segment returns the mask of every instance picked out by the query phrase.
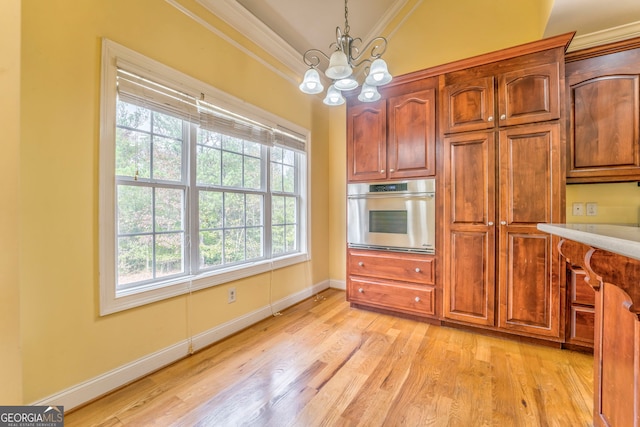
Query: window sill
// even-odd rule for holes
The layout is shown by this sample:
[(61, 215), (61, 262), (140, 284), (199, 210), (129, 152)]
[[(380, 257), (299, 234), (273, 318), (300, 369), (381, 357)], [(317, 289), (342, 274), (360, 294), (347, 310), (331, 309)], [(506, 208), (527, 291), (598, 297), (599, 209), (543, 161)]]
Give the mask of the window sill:
[(308, 261), (310, 257), (308, 253), (298, 253), (271, 260), (263, 260), (250, 264), (245, 264), (224, 269), (206, 272), (198, 275), (183, 277), (169, 281), (160, 286), (156, 285), (151, 289), (141, 289), (122, 291), (114, 295), (103, 295), (100, 311), (101, 316), (118, 312), (192, 292), (223, 284)]

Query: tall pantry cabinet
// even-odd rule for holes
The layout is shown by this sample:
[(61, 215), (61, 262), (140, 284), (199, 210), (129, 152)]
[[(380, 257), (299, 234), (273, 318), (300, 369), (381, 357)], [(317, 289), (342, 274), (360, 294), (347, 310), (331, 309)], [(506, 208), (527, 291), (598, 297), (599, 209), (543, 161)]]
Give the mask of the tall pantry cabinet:
[(444, 74), (441, 102), (442, 110), (440, 125), (443, 132), (443, 208), (442, 229), (444, 238), (443, 249), (443, 316), (447, 320), (557, 341), (562, 341), (560, 262), (553, 237), (537, 230), (537, 223), (564, 222), (564, 156), (561, 139), (561, 97), (564, 86), (564, 54), (573, 34), (567, 34), (468, 60), (471, 66)]

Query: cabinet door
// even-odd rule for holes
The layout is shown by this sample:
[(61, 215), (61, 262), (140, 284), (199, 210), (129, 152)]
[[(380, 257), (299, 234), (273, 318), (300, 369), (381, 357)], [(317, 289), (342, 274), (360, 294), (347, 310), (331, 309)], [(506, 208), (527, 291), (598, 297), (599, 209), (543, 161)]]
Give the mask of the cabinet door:
[(444, 139), (444, 178), (445, 182), (444, 201), (444, 225), (445, 233), (444, 252), (447, 256), (442, 257), (444, 264), (444, 317), (480, 325), (494, 325), (495, 281), (495, 137), (495, 132), (477, 133), (457, 135)]
[(582, 82), (571, 86), (571, 130), (572, 146), (568, 175), (570, 177), (579, 177), (592, 174), (598, 176), (617, 177), (635, 173), (636, 179), (640, 178), (640, 144), (639, 140), (640, 94), (639, 75), (611, 75)]
[(360, 104), (349, 109), (347, 116), (347, 143), (348, 181), (367, 181), (386, 178), (386, 100), (383, 99), (374, 103)]
[(436, 107), (436, 88), (390, 98), (388, 102), (388, 116), (389, 121), (387, 154), (388, 176), (393, 179), (431, 176), (435, 176)]
[(499, 140), (499, 160), (500, 202), (498, 217), (500, 222), (498, 259), (499, 267), (499, 328), (560, 339), (560, 303), (559, 262), (555, 246), (550, 235), (537, 230), (537, 224), (552, 222), (560, 213), (560, 186), (558, 182), (560, 169), (559, 146), (559, 124), (544, 124), (501, 130)]
[(538, 66), (525, 68), (500, 75), (498, 81), (498, 122), (500, 126), (507, 126), (545, 121), (558, 119), (560, 117), (559, 64), (555, 62)]
[(566, 73), (569, 125), (568, 144), (570, 148), (567, 166), (567, 182), (640, 181), (640, 47), (596, 56), (592, 52), (584, 59), (571, 61), (566, 64)]
[(494, 77), (485, 77), (470, 80), (460, 83), (448, 85), (444, 88), (442, 105), (443, 115), (442, 125), (445, 133), (450, 133), (468, 131), (489, 129), (494, 127)]

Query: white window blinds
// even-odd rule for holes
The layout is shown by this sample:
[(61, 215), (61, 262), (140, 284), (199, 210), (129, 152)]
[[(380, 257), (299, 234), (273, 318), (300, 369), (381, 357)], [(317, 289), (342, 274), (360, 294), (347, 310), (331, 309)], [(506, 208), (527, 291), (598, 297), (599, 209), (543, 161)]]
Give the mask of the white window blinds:
[(204, 129), (270, 146), (275, 144), (302, 152), (306, 151), (306, 140), (305, 136), (276, 124), (271, 126), (260, 121), (251, 119), (239, 113), (206, 101), (203, 93), (198, 94), (187, 91), (156, 81), (145, 76), (143, 72), (128, 67), (124, 64), (117, 63), (117, 84), (118, 96), (124, 101), (159, 110), (197, 124)]

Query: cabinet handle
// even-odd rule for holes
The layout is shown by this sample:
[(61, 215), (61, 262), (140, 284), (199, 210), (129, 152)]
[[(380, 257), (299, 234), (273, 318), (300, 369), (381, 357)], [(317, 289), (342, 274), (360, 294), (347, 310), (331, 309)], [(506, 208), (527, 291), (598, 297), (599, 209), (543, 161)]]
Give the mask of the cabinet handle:
[(503, 113), (500, 117), (500, 120), (504, 120), (506, 119), (506, 115), (504, 114)]
[(364, 264), (361, 260), (359, 263), (358, 261), (358, 265), (361, 267), (365, 265)]
[(381, 172), (379, 173), (385, 173), (385, 170), (383, 169), (379, 171)]
[(389, 169), (389, 172), (392, 173), (396, 170), (393, 169)]
[(503, 225), (507, 225), (507, 222), (505, 221), (500, 221), (500, 224)]
[(492, 122), (494, 120), (493, 116), (489, 116), (487, 119), (488, 122)]
[(364, 293), (364, 289), (363, 288), (359, 288), (358, 291), (360, 293)]
[(489, 226), (493, 226), (494, 224), (494, 222), (492, 221), (490, 221), (486, 224)]
[(415, 302), (420, 302), (420, 297), (415, 296), (417, 297), (415, 297)]
[(420, 273), (421, 271), (421, 269), (417, 267), (416, 266), (415, 271), (416, 273)]

